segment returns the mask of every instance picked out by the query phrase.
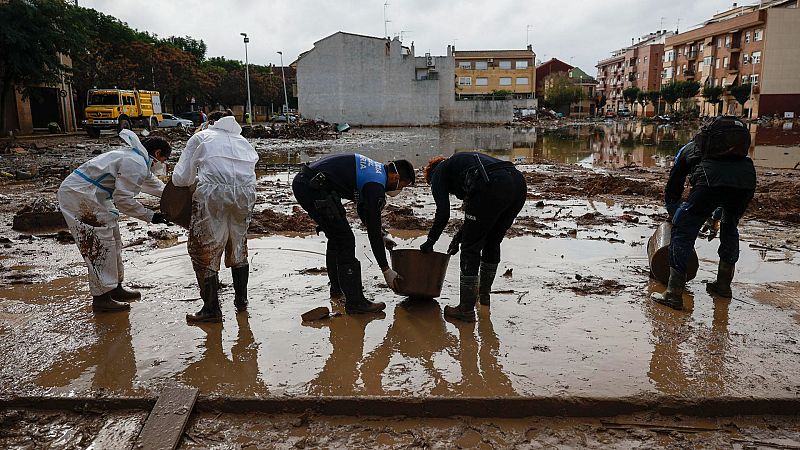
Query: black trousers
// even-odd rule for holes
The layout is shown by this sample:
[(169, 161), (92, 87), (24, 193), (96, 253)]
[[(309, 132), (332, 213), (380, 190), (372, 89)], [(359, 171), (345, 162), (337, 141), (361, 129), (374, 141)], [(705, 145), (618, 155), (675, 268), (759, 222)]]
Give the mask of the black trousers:
[(465, 202), (465, 218), (462, 233), (460, 266), (463, 274), (470, 276), (477, 275), (481, 261), (491, 264), (500, 263), (500, 245), (505, 235), (524, 205), (527, 194), (527, 186), (523, 175), (516, 168), (510, 167), (489, 172), (490, 182), (478, 192), (470, 195)]
[(310, 178), (306, 173), (300, 172), (293, 180), (292, 188), (296, 199), (301, 206), (318, 225), (328, 239), (326, 254), (326, 264), (330, 281), (332, 286), (339, 286), (335, 270), (338, 265), (358, 263), (355, 254), (355, 237), (346, 216), (346, 212), (338, 196), (329, 192), (314, 188), (309, 184)]

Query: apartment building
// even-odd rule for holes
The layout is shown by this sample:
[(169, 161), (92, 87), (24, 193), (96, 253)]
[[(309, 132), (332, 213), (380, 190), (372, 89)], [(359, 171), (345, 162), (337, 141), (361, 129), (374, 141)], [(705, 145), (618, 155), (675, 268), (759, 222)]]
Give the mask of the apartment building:
[(514, 99), (535, 99), (536, 71), (534, 64), (535, 55), (530, 44), (525, 50), (496, 50), (454, 51), (456, 83), (456, 96), (462, 98), (466, 98), (486, 96), (498, 91), (512, 91)]
[[(664, 30), (659, 30), (638, 38), (637, 43), (632, 39), (631, 46), (614, 51), (611, 57), (598, 62), (597, 88), (598, 94), (606, 97), (605, 110), (610, 111), (617, 111), (627, 108), (634, 109), (626, 104), (622, 94), (625, 89), (635, 87), (643, 91), (659, 90), (661, 85), (662, 61), (664, 51), (665, 39), (675, 33)], [(643, 114), (652, 116), (655, 112), (653, 105), (648, 105)]]
[(535, 70), (536, 75), (535, 90), (537, 97), (542, 97), (544, 94), (545, 78), (556, 73), (567, 73), (574, 67), (556, 58), (550, 58), (552, 59), (538, 65)]
[[(718, 86), (726, 88), (721, 111), (728, 114), (743, 113), (742, 108), (728, 90), (732, 85), (751, 84), (753, 89), (750, 99), (744, 105), (745, 111), (753, 116), (791, 113), (796, 116), (800, 113), (800, 11), (800, 0), (774, 0), (763, 2), (759, 5), (737, 6), (716, 15), (699, 27), (667, 38), (664, 49), (662, 84), (685, 80), (696, 80), (703, 86)], [(700, 103), (704, 100), (699, 93), (696, 101)]]
[(575, 117), (584, 117), (596, 115), (596, 90), (598, 82), (578, 67), (574, 67), (568, 71), (568, 76), (576, 86), (580, 87), (583, 92), (583, 99), (575, 104), (571, 105), (570, 112), (570, 116)]

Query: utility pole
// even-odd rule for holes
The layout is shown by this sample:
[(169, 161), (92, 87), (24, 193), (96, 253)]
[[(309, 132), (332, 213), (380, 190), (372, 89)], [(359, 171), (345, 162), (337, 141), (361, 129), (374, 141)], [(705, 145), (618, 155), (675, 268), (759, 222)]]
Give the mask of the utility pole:
[(529, 34), (532, 29), (532, 26), (530, 25), (526, 25), (526, 46), (529, 45), (530, 45)]
[(753, 81), (755, 66), (752, 59), (752, 54), (750, 60), (751, 69), (750, 86), (750, 95), (749, 93), (750, 106), (748, 115), (748, 119), (752, 119), (752, 113), (754, 105), (753, 90), (754, 85)]
[(249, 77), (249, 62), (248, 58), (247, 45), (249, 42), (249, 38), (247, 33), (240, 33), (243, 37), (245, 47), (246, 59), (246, 73), (247, 95), (247, 123), (252, 123), (252, 118), (251, 97)]
[(388, 22), (390, 22), (387, 15), (388, 13), (388, 8), (389, 4), (388, 0), (384, 3), (384, 36), (389, 39), (388, 30)]
[(280, 56), (281, 70), (282, 76), (284, 93), (285, 101), (284, 113), (287, 121), (287, 126), (289, 123), (289, 113), (288, 96), (285, 77), (283, 61), (282, 60), (282, 50), (277, 52)]

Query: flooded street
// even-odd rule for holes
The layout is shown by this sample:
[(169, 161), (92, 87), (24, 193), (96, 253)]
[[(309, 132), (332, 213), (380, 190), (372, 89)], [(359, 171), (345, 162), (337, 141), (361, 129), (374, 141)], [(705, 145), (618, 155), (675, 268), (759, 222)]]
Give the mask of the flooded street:
[[(798, 183), (792, 160), (800, 161), (800, 146), (781, 144), (782, 134), (761, 145), (757, 134), (753, 157), (759, 167), (759, 192), (741, 225), (741, 250), (731, 300), (711, 298), (704, 286), (716, 276), (718, 240), (697, 239), (700, 268), (684, 297), (685, 311), (675, 311), (653, 302), (648, 295), (665, 287), (649, 278), (646, 242), (666, 216), (660, 201), (671, 158), (694, 131), (630, 122), (613, 122), (551, 130), (427, 128), (354, 130), (337, 140), (321, 142), (254, 140), (261, 155), (256, 221), (250, 235), (250, 305), (247, 314), (235, 314), (230, 270), (220, 271), (224, 323), (190, 326), (184, 318), (201, 304), (186, 246), (186, 230), (121, 219), (127, 285), (143, 292), (127, 313), (93, 314), (84, 266), (73, 243), (58, 243), (52, 235), (29, 235), (10, 230), (11, 214), (31, 195), (53, 196), (58, 179), (4, 185), (2, 236), (10, 238), (0, 254), (0, 398), (155, 397), (165, 385), (179, 384), (199, 388), (201, 398), (238, 398), (377, 397), (414, 399), (469, 398), (641, 399), (688, 402), (711, 399), (742, 399), (752, 403), (800, 399), (800, 257)], [(295, 203), (288, 184), (294, 176), (281, 165), (311, 160), (322, 154), (353, 151), (381, 160), (408, 158), (418, 167), (433, 156), (477, 149), (518, 163), (528, 182), (528, 201), (505, 240), (490, 307), (479, 305), (477, 324), (445, 321), (441, 309), (458, 303), (458, 255), (451, 259), (440, 299), (419, 301), (394, 294), (384, 285), (360, 223), (355, 233), (367, 296), (388, 303), (381, 315), (346, 315), (342, 304), (329, 298), (324, 258), (326, 238), (315, 234), (305, 215), (292, 210)], [(429, 186), (420, 183), (389, 202), (383, 218), (402, 248), (419, 248), (434, 215)], [(302, 322), (299, 315), (321, 305), (342, 314), (315, 322)], [(205, 416), (192, 423), (198, 441), (222, 430)], [(382, 424), (393, 429), (383, 445), (404, 444), (403, 430), (412, 424)], [(561, 443), (577, 429), (596, 437), (598, 422), (543, 436), (543, 442), (562, 432)], [(236, 437), (274, 431), (244, 426), (250, 418), (225, 418), (244, 427)], [(373, 443), (375, 427), (366, 427), (364, 442), (341, 436), (350, 445)], [(450, 227), (435, 249), (444, 252), (454, 230)], [(315, 434), (305, 422), (298, 429), (297, 440)], [(456, 439), (473, 426), (455, 420)], [(455, 205), (450, 222), (464, 217)], [(796, 421), (783, 427), (797, 434)], [(324, 427), (335, 428), (335, 419), (326, 419)]]

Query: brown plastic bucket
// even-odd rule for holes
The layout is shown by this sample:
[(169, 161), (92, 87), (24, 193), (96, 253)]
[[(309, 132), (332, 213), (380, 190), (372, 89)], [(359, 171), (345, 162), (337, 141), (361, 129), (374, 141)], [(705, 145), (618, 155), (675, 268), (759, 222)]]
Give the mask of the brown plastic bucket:
[(451, 255), (436, 252), (424, 253), (417, 249), (402, 249), (390, 251), (392, 267), (402, 278), (398, 283), (397, 293), (411, 297), (434, 298), (440, 296), (448, 265)]
[(160, 210), (169, 220), (187, 229), (189, 228), (191, 219), (192, 197), (191, 187), (176, 187), (171, 180), (166, 185), (160, 201)]
[[(669, 222), (663, 222), (656, 230), (649, 240), (647, 247), (647, 251), (650, 268), (650, 276), (664, 284), (667, 284), (670, 272), (669, 258), (669, 247), (671, 240), (671, 234), (672, 224)], [(695, 278), (699, 267), (698, 255), (693, 251), (687, 263), (687, 271), (686, 273), (687, 281)]]

